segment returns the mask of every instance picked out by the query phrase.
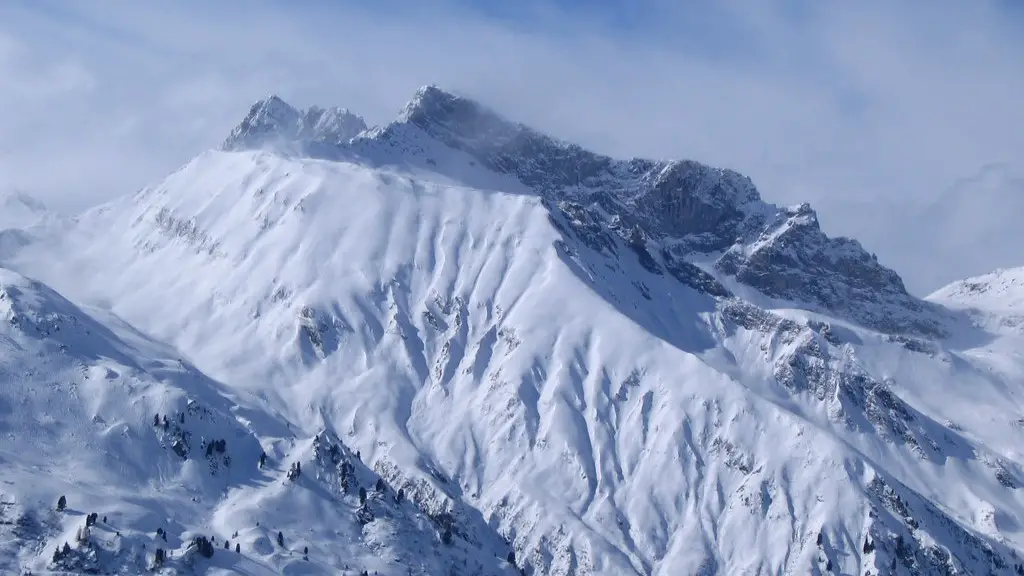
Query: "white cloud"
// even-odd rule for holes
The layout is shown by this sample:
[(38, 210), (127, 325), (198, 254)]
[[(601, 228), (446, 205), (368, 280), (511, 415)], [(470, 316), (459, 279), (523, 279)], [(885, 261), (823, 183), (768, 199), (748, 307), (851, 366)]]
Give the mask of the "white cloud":
[[(559, 136), (620, 156), (687, 157), (734, 168), (752, 176), (768, 200), (787, 203), (807, 200), (819, 205), (825, 225), (842, 232), (865, 233), (872, 222), (839, 209), (852, 200), (925, 202), (986, 164), (1017, 161), (1024, 146), (1024, 40), (1015, 32), (1024, 18), (1004, 1), (809, 3), (801, 8), (790, 2), (671, 3), (655, 0), (633, 5), (631, 27), (619, 26), (592, 4), (573, 13), (537, 5), (516, 20), (499, 20), (448, 2), (432, 3), (430, 9), (410, 3), (303, 5), (270, 2), (156, 3), (99, 0), (86, 4), (13, 3), (0, 6), (0, 185), (18, 185), (70, 210), (129, 191), (168, 172), (202, 149), (216, 145), (254, 99), (275, 91), (298, 105), (339, 103), (378, 123), (389, 120), (417, 86), (430, 82), (476, 96), (507, 115)], [(899, 247), (861, 239), (885, 261), (907, 261)], [(916, 288), (925, 272), (901, 269)]]

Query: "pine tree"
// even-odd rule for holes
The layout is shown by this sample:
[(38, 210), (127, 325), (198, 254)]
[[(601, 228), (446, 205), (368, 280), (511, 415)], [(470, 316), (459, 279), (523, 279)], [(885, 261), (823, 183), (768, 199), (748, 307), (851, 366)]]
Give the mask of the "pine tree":
[(515, 558), (514, 550), (510, 551), (507, 557), (507, 561), (510, 565), (514, 566), (516, 565)]
[(235, 551), (236, 553), (240, 553), (240, 544), (236, 542), (235, 547)]
[(180, 424), (184, 424), (184, 413), (180, 413), (179, 416), (179, 422)]
[(395, 499), (395, 500), (397, 504), (401, 504), (404, 499), (405, 494), (404, 493), (404, 489), (399, 489), (396, 494)]
[(823, 540), (823, 536), (820, 530), (817, 536), (817, 545), (822, 545)]
[(66, 555), (70, 553), (71, 549), (68, 543), (69, 542), (65, 542), (63, 547), (62, 550), (62, 555)]
[(155, 414), (154, 417), (153, 427), (158, 427), (160, 424), (159, 414)]
[(103, 523), (105, 524), (109, 523), (108, 522), (106, 514), (103, 518)]
[(230, 548), (230, 542), (226, 539), (225, 538), (224, 544), (224, 548), (225, 550), (229, 550)]
[(283, 535), (281, 531), (279, 531), (277, 535), (277, 542), (279, 546), (284, 547)]
[(61, 495), (58, 500), (57, 505), (57, 511), (61, 511), (65, 510), (67, 502), (65, 496)]
[(359, 495), (360, 505), (365, 504), (367, 496), (367, 495), (366, 491), (364, 487), (360, 487), (359, 490)]
[(382, 478), (378, 478), (375, 487), (377, 492), (382, 493), (384, 492), (386, 487), (384, 482)]
[(308, 546), (304, 546), (303, 550), (303, 554), (304, 556), (308, 555)]

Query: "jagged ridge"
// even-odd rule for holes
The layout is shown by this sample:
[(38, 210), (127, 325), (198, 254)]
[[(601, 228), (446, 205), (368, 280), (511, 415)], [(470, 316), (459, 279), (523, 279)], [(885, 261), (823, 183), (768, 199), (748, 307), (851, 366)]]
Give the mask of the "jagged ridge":
[[(288, 118), (287, 122), (267, 122), (268, 129), (284, 126), (274, 134), (314, 157), (337, 159), (370, 154), (381, 148), (402, 148), (404, 157), (424, 150), (409, 133), (411, 128), (450, 148), (464, 153), (471, 161), (494, 173), (510, 176), (535, 193), (559, 205), (568, 202), (592, 211), (592, 220), (607, 233), (626, 228), (636, 244), (653, 254), (652, 266), (669, 269), (685, 266), (696, 255), (715, 255), (714, 269), (768, 296), (853, 320), (884, 332), (940, 337), (948, 334), (941, 310), (908, 294), (898, 274), (882, 265), (855, 240), (825, 236), (809, 204), (784, 209), (764, 202), (750, 179), (732, 170), (715, 168), (693, 161), (616, 160), (555, 139), (523, 125), (509, 121), (469, 98), (456, 96), (431, 85), (419, 89), (394, 122), (384, 127), (364, 132), (351, 143), (336, 141), (333, 146), (308, 146), (296, 126), (295, 113), (276, 113), (276, 109), (294, 110), (276, 101), (268, 116)], [(465, 166), (440, 166), (429, 157), (430, 168), (459, 180), (471, 169)], [(232, 135), (249, 131), (253, 111)], [(243, 141), (232, 144), (231, 149), (250, 147)]]

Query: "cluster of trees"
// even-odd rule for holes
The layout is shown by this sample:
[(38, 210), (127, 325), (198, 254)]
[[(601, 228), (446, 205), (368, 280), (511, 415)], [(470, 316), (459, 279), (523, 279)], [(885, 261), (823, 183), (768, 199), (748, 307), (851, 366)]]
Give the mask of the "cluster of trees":
[(197, 536), (192, 539), (191, 546), (195, 547), (199, 554), (206, 558), (211, 558), (214, 553), (214, 546), (211, 540), (203, 536)]
[[(161, 427), (165, 430), (169, 428), (169, 422), (166, 414), (162, 415), (162, 417), (159, 413), (154, 415), (153, 424), (154, 427)], [(179, 413), (178, 418), (179, 424), (184, 424), (184, 413)]]
[(72, 550), (68, 543), (66, 541), (62, 547), (55, 548), (54, 553), (51, 561), (55, 564), (59, 563), (61, 560), (71, 554)]
[(153, 424), (154, 427), (161, 427), (166, 431), (169, 427), (169, 422), (166, 415), (163, 415), (161, 420), (161, 414), (155, 414)]
[(288, 479), (293, 481), (297, 479), (301, 474), (301, 462), (294, 462), (290, 467), (287, 476)]
[(206, 456), (210, 457), (216, 452), (222, 454), (226, 451), (226, 439), (220, 439), (218, 440), (214, 440), (207, 444), (206, 452)]

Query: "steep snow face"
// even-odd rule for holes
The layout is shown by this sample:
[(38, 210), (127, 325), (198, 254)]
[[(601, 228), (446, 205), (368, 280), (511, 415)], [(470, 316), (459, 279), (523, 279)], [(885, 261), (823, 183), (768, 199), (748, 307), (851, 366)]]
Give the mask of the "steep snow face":
[[(536, 574), (808, 573), (831, 566), (846, 573), (884, 572), (895, 561), (909, 573), (1012, 573), (1020, 537), (1015, 526), (1024, 509), (1015, 489), (1024, 479), (1009, 447), (974, 433), (975, 421), (960, 419), (958, 431), (945, 426), (948, 410), (900, 398), (920, 391), (922, 373), (941, 389), (962, 378), (995, 406), (1008, 381), (1020, 382), (1019, 364), (995, 383), (978, 377), (987, 362), (916, 338), (890, 336), (816, 315), (766, 309), (735, 298), (723, 279), (683, 260), (664, 265), (626, 228), (597, 225), (593, 211), (527, 194), (496, 192), (501, 174), (484, 190), (451, 185), (448, 175), (325, 160), (286, 158), (267, 152), (208, 152), (155, 186), (80, 216), (70, 232), (31, 246), (11, 261), (81, 300), (102, 302), (143, 331), (168, 342), (275, 428), (254, 433), (264, 446), (275, 446), (275, 461), (321, 470), (319, 480), (337, 488), (341, 478), (323, 433), (354, 450), (393, 491), (403, 488), (413, 506), (404, 517), (432, 517), (420, 544), (393, 552), (374, 568), (395, 575), (417, 567), (417, 545), (439, 551), (439, 566), (466, 561), (480, 573), (508, 571), (507, 554)], [(263, 499), (284, 498), (277, 483), (218, 498), (212, 526), (249, 526)], [(364, 525), (356, 508), (341, 501), (315, 516), (315, 523), (357, 522), (344, 541), (373, 550), (393, 512), (382, 510)], [(277, 509), (265, 521), (298, 527), (302, 517)], [(272, 545), (260, 565), (279, 566), (284, 560)], [(318, 550), (328, 548), (333, 537), (316, 532)], [(288, 499), (314, 498), (299, 485)]]
[[(420, 91), (395, 122), (340, 143), (307, 146), (301, 113), (280, 102), (260, 102), (237, 132), (284, 141), (288, 149), (210, 151), (139, 194), (101, 206), (19, 249), (5, 264), (46, 282), (74, 300), (102, 306), (91, 326), (131, 326), (175, 352), (133, 344), (133, 357), (180, 356), (194, 378), (170, 381), (219, 417), (217, 428), (250, 439), (268, 454), (269, 467), (254, 470), (255, 446), (243, 456), (251, 467), (230, 481), (190, 477), (186, 487), (203, 503), (176, 514), (171, 548), (201, 568), (273, 573), (337, 573), (348, 568), (391, 574), (614, 574), (1016, 574), (1021, 561), (1024, 474), (1017, 449), (1024, 440), (1018, 414), (1024, 370), (1019, 337), (972, 323), (970, 314), (906, 296), (898, 276), (874, 262), (854, 240), (827, 238), (809, 207), (778, 208), (763, 202), (747, 178), (696, 163), (609, 160), (504, 120), (474, 103), (429, 87)], [(243, 539), (242, 555), (201, 559), (186, 543), (194, 532)], [(10, 483), (18, 503), (52, 502), (72, 481), (29, 489), (20, 475)], [(162, 428), (147, 407), (122, 393), (129, 426)], [(162, 510), (168, 497), (159, 491), (132, 501), (139, 510)], [(27, 546), (21, 563), (45, 566), (53, 549)], [(174, 454), (174, 442), (155, 430), (151, 448)], [(122, 524), (140, 534), (156, 529), (139, 516)], [(59, 336), (52, 331), (37, 337), (61, 354)], [(25, 326), (48, 326), (19, 304)], [(17, 405), (32, 389), (13, 388), (8, 405)], [(147, 468), (122, 482), (146, 482), (155, 472)], [(370, 505), (360, 504), (356, 485), (372, 492)], [(64, 395), (70, 414), (84, 401)], [(300, 534), (310, 560), (298, 556)], [(24, 446), (10, 443), (5, 459)]]

